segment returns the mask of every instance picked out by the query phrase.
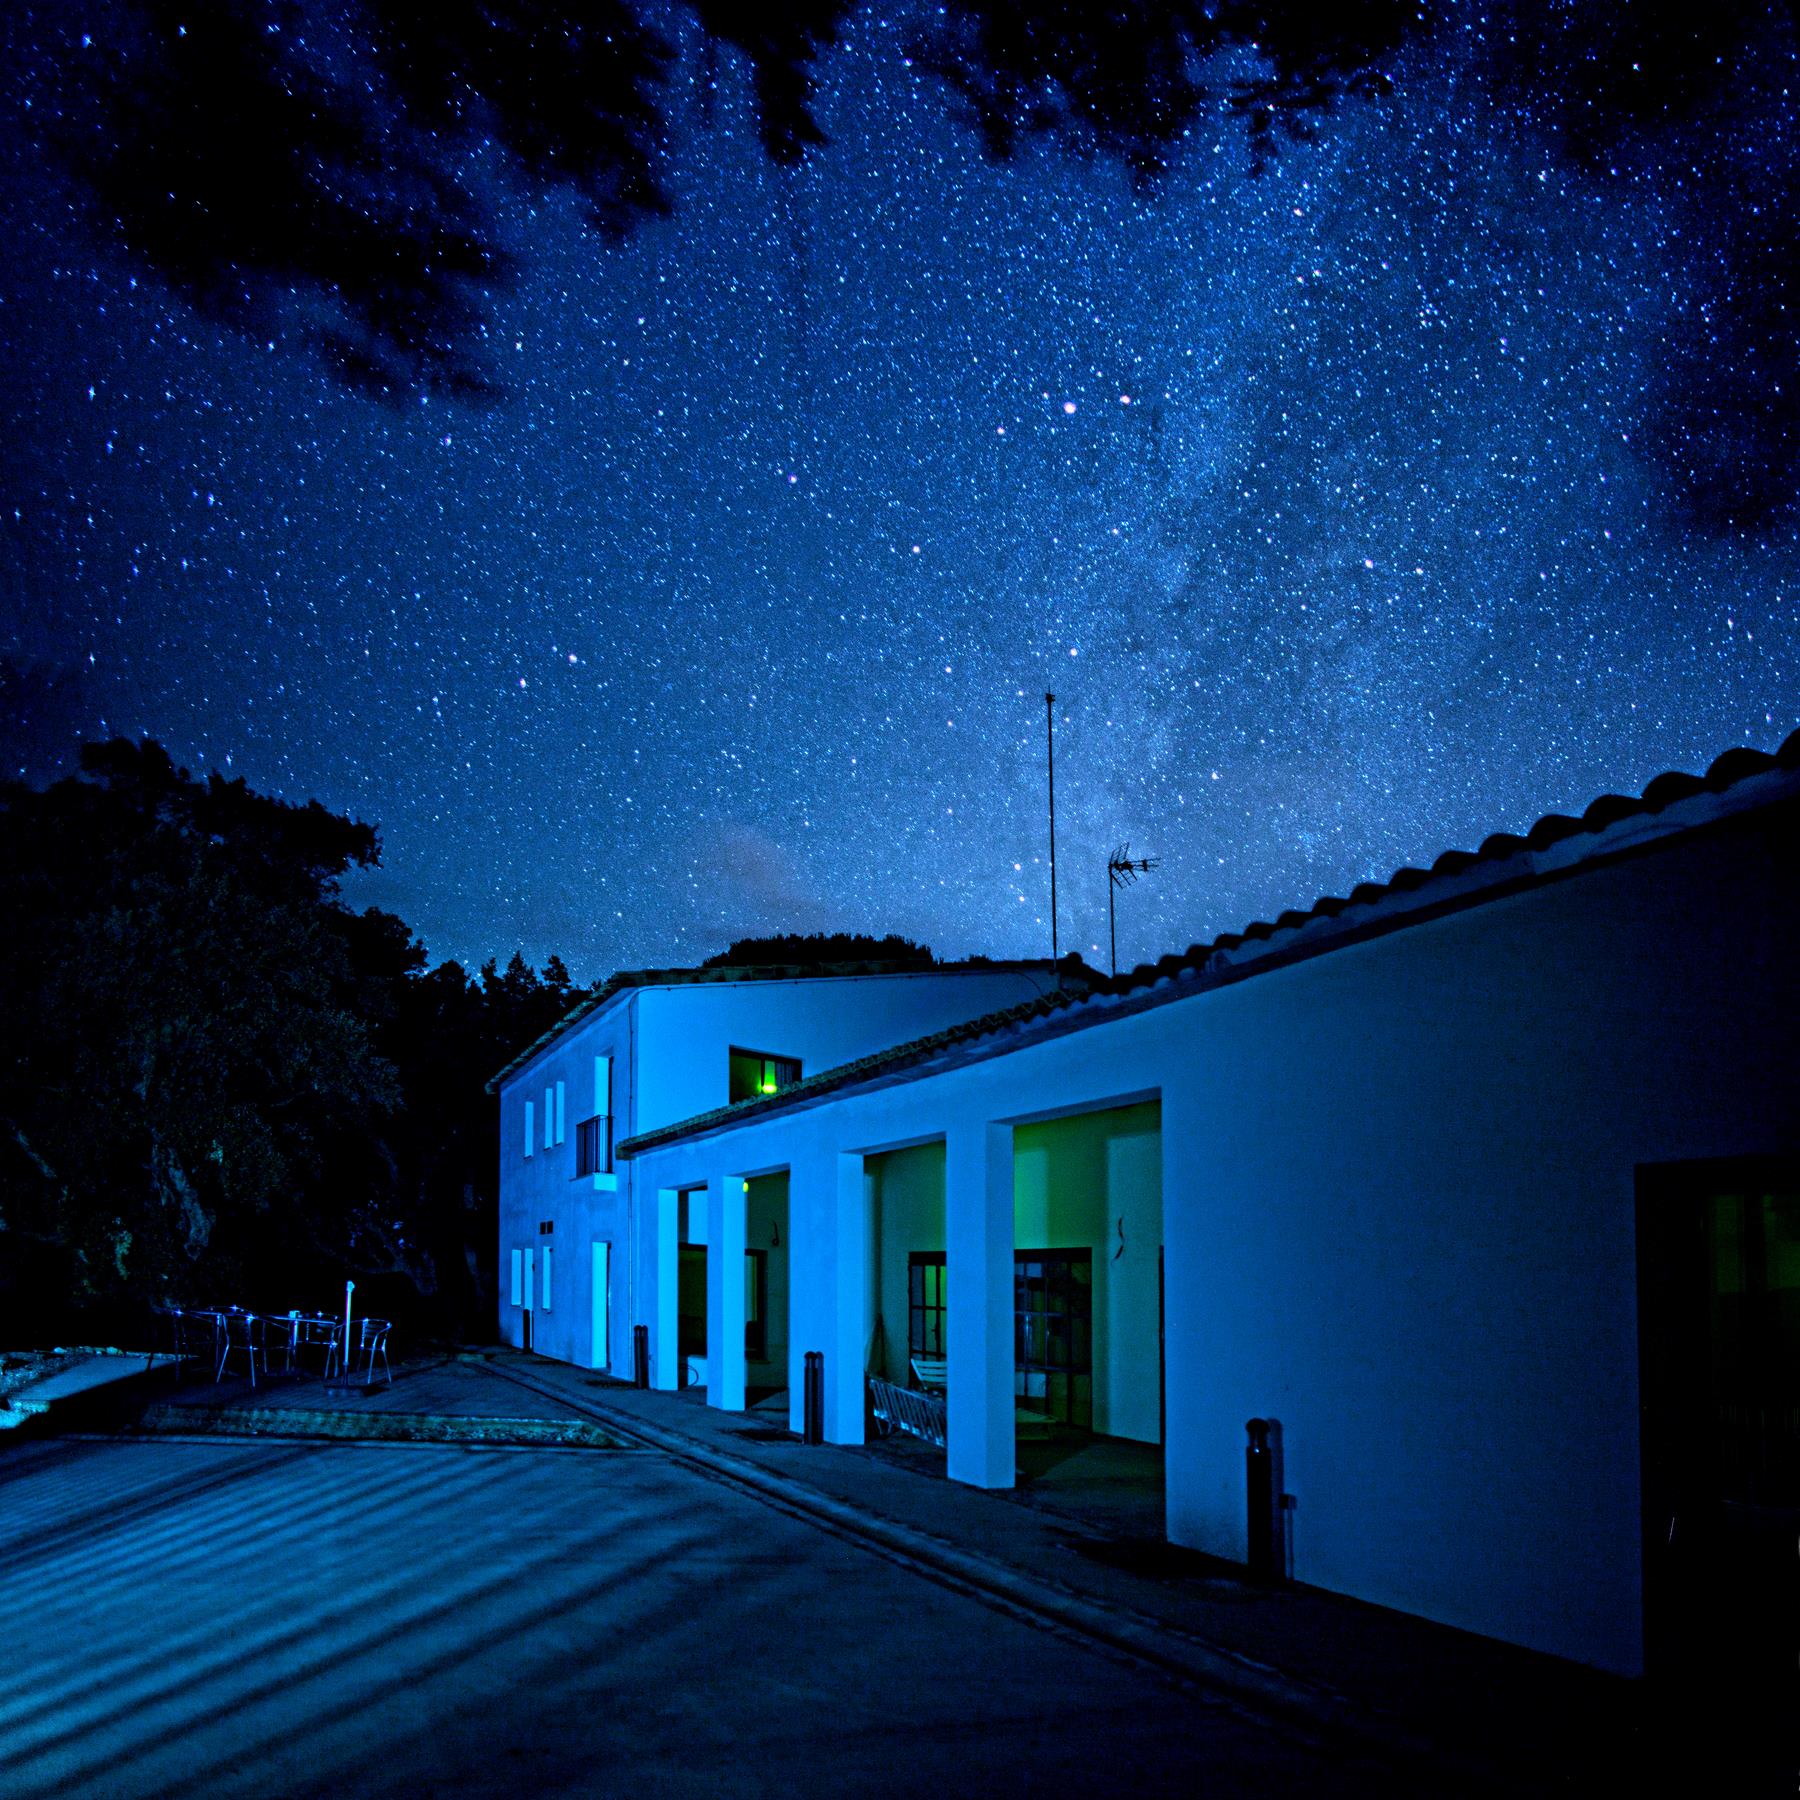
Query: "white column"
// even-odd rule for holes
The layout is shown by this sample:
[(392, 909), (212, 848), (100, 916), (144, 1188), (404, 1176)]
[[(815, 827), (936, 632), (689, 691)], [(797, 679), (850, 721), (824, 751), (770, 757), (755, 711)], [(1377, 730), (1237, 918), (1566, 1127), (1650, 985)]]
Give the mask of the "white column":
[(829, 1369), (829, 1344), (833, 1314), (830, 1272), (832, 1215), (829, 1183), (831, 1167), (829, 1156), (810, 1151), (796, 1156), (790, 1165), (787, 1231), (788, 1259), (788, 1357), (789, 1429), (798, 1434), (804, 1430), (804, 1356), (810, 1350), (826, 1351)]
[[(1219, 1279), (1215, 1222), (1210, 1256), (1201, 1177), (1202, 1147), (1215, 1139), (1216, 1122), (1198, 1103), (1199, 1074), (1183, 1071), (1161, 1090), (1161, 1121), (1165, 1366), (1165, 1528), (1169, 1541), (1240, 1561), (1247, 1555), (1243, 1421), (1265, 1410), (1261, 1395), (1218, 1398), (1215, 1360), (1207, 1354), (1207, 1319), (1219, 1306), (1206, 1307), (1206, 1287)], [(1199, 1379), (1197, 1372), (1215, 1367), (1214, 1380)]]
[(652, 1317), (644, 1322), (650, 1326), (650, 1383), (656, 1389), (675, 1390), (679, 1385), (678, 1331), (679, 1229), (680, 1193), (674, 1188), (660, 1188), (655, 1191), (653, 1223), (653, 1269), (649, 1288), (652, 1298)]
[(870, 1325), (866, 1275), (867, 1213), (863, 1156), (826, 1149), (795, 1158), (790, 1178), (790, 1429), (798, 1433), (804, 1429), (804, 1354), (816, 1350), (824, 1356), (824, 1436), (829, 1443), (861, 1444), (864, 1440), (865, 1400), (865, 1351)]
[(946, 1246), (948, 1398), (948, 1473), (951, 1479), (986, 1488), (1011, 1488), (1015, 1479), (1013, 1328), (1013, 1155), (1011, 1126), (979, 1123), (951, 1128), (946, 1141)]
[(832, 1339), (826, 1347), (825, 1436), (831, 1443), (863, 1444), (866, 1415), (865, 1350), (871, 1327), (867, 1275), (869, 1208), (864, 1160), (860, 1154), (839, 1154), (834, 1157), (834, 1218), (832, 1270), (835, 1299)]
[(708, 1184), (707, 1305), (707, 1367), (708, 1405), (726, 1410), (743, 1411), (745, 1406), (746, 1367), (745, 1350), (745, 1282), (746, 1210), (745, 1181), (740, 1175), (715, 1176)]

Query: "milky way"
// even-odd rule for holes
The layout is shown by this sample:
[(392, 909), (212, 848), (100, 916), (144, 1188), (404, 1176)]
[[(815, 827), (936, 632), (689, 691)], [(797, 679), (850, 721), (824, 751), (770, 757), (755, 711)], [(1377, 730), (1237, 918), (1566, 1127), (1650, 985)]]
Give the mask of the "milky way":
[(1123, 841), (1161, 865), (1121, 901), (1120, 961), (1143, 959), (1687, 766), (1740, 742), (1771, 749), (1800, 719), (1800, 549), (1790, 524), (1754, 537), (1705, 533), (1677, 511), (1644, 440), (1677, 348), (1704, 334), (1715, 253), (1702, 203), (1652, 161), (1583, 169), (1484, 88), (1465, 33), (1414, 51), (1389, 99), (1349, 105), (1257, 176), (1229, 124), (1190, 145), (1161, 191), (1138, 196), (1118, 171), (1037, 153), (995, 168), (881, 28), (863, 25), (831, 63), (822, 116), (835, 142), (797, 174), (767, 166), (728, 91), (682, 152), (676, 214), (609, 248), (560, 205), (512, 192), (500, 201), (526, 272), (496, 311), (487, 352), (510, 397), (487, 409), (436, 399), (395, 408), (343, 391), (299, 349), (219, 333), (86, 239), (25, 130), (50, 88), (26, 57), (9, 78), (0, 333), (11, 438), (4, 471), (4, 651), (79, 675), (72, 731), (155, 735), (181, 759), (377, 823), (385, 861), (350, 897), (401, 912), (438, 958), (561, 952), (578, 975), (694, 960), (742, 933), (781, 929), (900, 930), (944, 952), (1048, 953), (1043, 692), (1056, 690), (1061, 944), (1105, 961), (1105, 855)]

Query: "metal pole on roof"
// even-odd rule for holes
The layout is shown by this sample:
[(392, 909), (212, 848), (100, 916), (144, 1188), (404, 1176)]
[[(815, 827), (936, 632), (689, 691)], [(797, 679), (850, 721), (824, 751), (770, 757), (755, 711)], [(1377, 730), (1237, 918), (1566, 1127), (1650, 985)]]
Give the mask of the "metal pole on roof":
[(1049, 818), (1049, 850), (1052, 926), (1052, 962), (1059, 961), (1056, 879), (1054, 782), (1054, 694), (1047, 691), (1045, 695), (1047, 732)]

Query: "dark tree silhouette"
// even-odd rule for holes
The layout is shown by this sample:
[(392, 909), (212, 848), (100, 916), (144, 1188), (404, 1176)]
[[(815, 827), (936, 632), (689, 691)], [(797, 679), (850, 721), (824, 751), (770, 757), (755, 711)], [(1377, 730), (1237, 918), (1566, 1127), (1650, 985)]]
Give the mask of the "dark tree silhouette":
[(343, 941), (328, 927), (340, 874), (375, 859), (374, 833), (317, 806), (293, 807), (248, 793), (242, 783), (192, 780), (157, 745), (116, 742), (84, 751), (81, 774), (38, 793), (13, 785), (0, 792), (0, 1009), (10, 1028), (0, 1079), (0, 1207), (12, 1306), (103, 1301), (132, 1287), (159, 1292), (196, 1265), (240, 1275), (254, 1240), (288, 1240), (300, 1224), (317, 1225), (318, 1207), (292, 1204), (315, 1193), (331, 1144), (394, 1099), (393, 1077), (354, 1010), (355, 975)]
[[(394, 401), (423, 390), (473, 397), (497, 392), (483, 349), (490, 301), (516, 273), (494, 201), (504, 185), (572, 194), (600, 232), (614, 237), (671, 208), (671, 159), (693, 116), (682, 58), (698, 58), (701, 101), (727, 59), (742, 63), (765, 153), (789, 167), (825, 141), (814, 99), (855, 0), (795, 0), (759, 8), (718, 0), (136, 0), (75, 0), (25, 16), (63, 81), (57, 143), (94, 225), (209, 318), (263, 338), (308, 341), (345, 380)], [(1671, 497), (1697, 525), (1720, 531), (1769, 528), (1792, 504), (1800, 445), (1800, 348), (1791, 323), (1800, 300), (1800, 170), (1783, 144), (1796, 33), (1793, 8), (1726, 0), (1665, 0), (1658, 5), (1500, 0), (1485, 10), (1471, 91), (1494, 81), (1552, 129), (1570, 157), (1601, 170), (1627, 150), (1648, 155), (1718, 241), (1689, 342), (1674, 344), (1646, 445), (1669, 475)], [(996, 158), (1032, 142), (1121, 165), (1150, 185), (1207, 116), (1236, 117), (1260, 163), (1286, 138), (1310, 136), (1341, 98), (1385, 90), (1405, 48), (1457, 14), (1403, 0), (912, 0), (899, 12), (910, 53)]]
[(347, 1273), (382, 1307), (445, 1335), (484, 1328), (492, 1314), (497, 1123), (482, 1086), (495, 1069), (564, 1014), (580, 993), (554, 957), (540, 979), (519, 958), (472, 981), (453, 963), (425, 973), (423, 951), (399, 918), (342, 905), (339, 878), (377, 860), (376, 833), (317, 805), (291, 806), (216, 776), (196, 781), (153, 742), (85, 746), (79, 774), (38, 792), (19, 784), (0, 785), (0, 1013), (8, 1027), (0, 1062), (0, 1312), (15, 1335), (125, 1329), (150, 1300), (165, 1296), (283, 1306), (324, 1301)]
[[(677, 137), (677, 28), (715, 69), (723, 52), (745, 64), (762, 147), (776, 165), (793, 166), (826, 140), (814, 110), (821, 63), (855, 7), (853, 0), (790, 0), (767, 8), (698, 0), (677, 11), (641, 0), (343, 0), (324, 8), (280, 0), (115, 0), (102, 33), (84, 32), (82, 7), (46, 17), (67, 74), (60, 145), (98, 228), (210, 318), (265, 339), (295, 333), (319, 349), (345, 380), (394, 399), (421, 389), (471, 396), (493, 391), (481, 350), (487, 298), (515, 273), (492, 203), (498, 177), (574, 194), (595, 227), (614, 237), (671, 207), (667, 173)], [(1229, 105), (1263, 144), (1282, 120), (1299, 132), (1340, 94), (1379, 86), (1378, 66), (1421, 16), (1401, 0), (1340, 0), (1339, 5), (955, 0), (918, 8), (909, 46), (997, 157), (1036, 137), (1078, 154), (1114, 157), (1149, 182), (1206, 107)]]
[(932, 950), (904, 936), (889, 934), (880, 937), (858, 933), (812, 933), (808, 934), (784, 934), (736, 939), (727, 950), (706, 958), (701, 968), (768, 967), (816, 967), (844, 963), (878, 962), (915, 970), (938, 966)]

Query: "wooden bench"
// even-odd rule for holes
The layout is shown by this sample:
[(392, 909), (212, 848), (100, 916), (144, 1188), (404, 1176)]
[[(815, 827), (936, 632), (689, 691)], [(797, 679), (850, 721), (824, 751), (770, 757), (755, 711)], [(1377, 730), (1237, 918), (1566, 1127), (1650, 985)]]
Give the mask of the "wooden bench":
[(917, 1388), (927, 1393), (943, 1396), (947, 1393), (947, 1357), (914, 1356), (909, 1359)]

